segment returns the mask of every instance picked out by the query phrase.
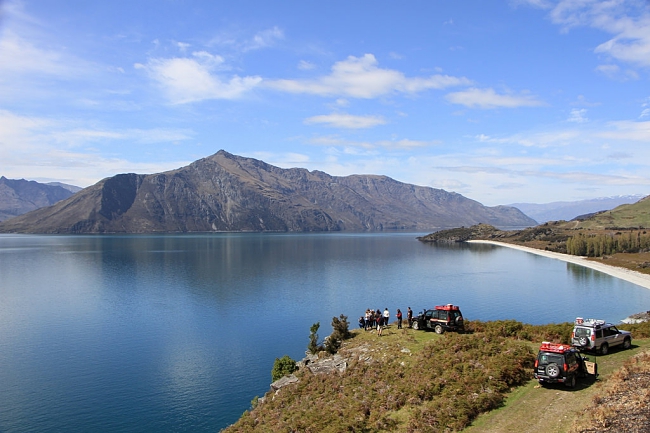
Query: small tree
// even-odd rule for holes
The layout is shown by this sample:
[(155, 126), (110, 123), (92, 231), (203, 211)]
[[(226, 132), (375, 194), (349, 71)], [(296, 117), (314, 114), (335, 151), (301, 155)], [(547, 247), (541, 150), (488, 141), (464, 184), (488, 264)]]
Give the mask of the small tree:
[(286, 354), (281, 358), (276, 358), (273, 367), (271, 374), (272, 374), (272, 381), (274, 382), (278, 380), (287, 375), (291, 374), (297, 370), (296, 362)]
[(315, 354), (324, 348), (318, 345), (318, 337), (319, 337), (317, 333), (320, 326), (319, 322), (312, 324), (310, 331), (310, 338), (309, 336), (310, 341), (308, 346), (308, 350), (311, 354)]
[(332, 322), (332, 326), (333, 330), (332, 334), (328, 337), (325, 343), (325, 348), (329, 353), (333, 354), (337, 352), (341, 345), (342, 341), (350, 337), (349, 326), (346, 315), (341, 314), (339, 318), (333, 316)]

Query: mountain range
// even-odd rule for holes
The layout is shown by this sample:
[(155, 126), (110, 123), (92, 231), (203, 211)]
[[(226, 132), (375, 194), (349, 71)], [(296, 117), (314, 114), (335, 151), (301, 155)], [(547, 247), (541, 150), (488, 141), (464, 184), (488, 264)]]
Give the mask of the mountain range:
[(622, 195), (620, 196), (606, 197), (574, 201), (561, 201), (542, 204), (528, 203), (515, 203), (507, 205), (517, 208), (540, 224), (550, 221), (558, 221), (563, 220), (568, 221), (580, 216), (599, 212), (612, 209), (624, 204), (633, 204), (645, 197), (642, 195)]
[(385, 176), (371, 175), (332, 176), (326, 173), (299, 168), (283, 169), (255, 159), (238, 156), (222, 151), (178, 169), (156, 174), (121, 174), (105, 179), (51, 206), (41, 208), (0, 223), (0, 232), (33, 233), (152, 233), (159, 232), (278, 231), (283, 232), (324, 231), (427, 230), (485, 223), (501, 227), (530, 226), (537, 223), (514, 207), (503, 206), (489, 207), (456, 193), (399, 182)]
[(3, 176), (0, 179), (0, 222), (42, 207), (48, 206), (72, 196), (76, 192), (82, 188), (61, 184), (45, 184), (33, 181), (8, 179)]

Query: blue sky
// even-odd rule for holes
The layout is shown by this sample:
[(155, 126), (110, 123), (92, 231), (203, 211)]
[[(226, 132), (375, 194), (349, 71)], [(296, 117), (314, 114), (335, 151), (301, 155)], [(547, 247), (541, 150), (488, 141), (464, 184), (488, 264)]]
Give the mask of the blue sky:
[(650, 194), (650, 3), (642, 0), (392, 1), (224, 1), (142, 0), (95, 2), (70, 0), (0, 1), (0, 174), (9, 178), (64, 182), (84, 187), (121, 172), (153, 173), (177, 168), (221, 150), (256, 158), (284, 168), (302, 167), (335, 175), (382, 174), (404, 182), (454, 191), (488, 205), (524, 202), (541, 203), (628, 194)]

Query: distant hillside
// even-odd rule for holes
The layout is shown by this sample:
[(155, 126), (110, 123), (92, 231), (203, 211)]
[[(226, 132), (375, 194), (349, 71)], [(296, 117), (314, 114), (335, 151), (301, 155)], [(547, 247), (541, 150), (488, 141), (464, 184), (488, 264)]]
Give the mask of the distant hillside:
[(622, 196), (608, 197), (576, 201), (567, 201), (553, 202), (544, 204), (524, 203), (516, 203), (508, 205), (517, 208), (527, 215), (541, 224), (550, 221), (570, 220), (579, 216), (612, 209), (620, 205), (634, 203), (643, 198), (643, 195), (628, 195)]
[(21, 215), (39, 208), (52, 205), (73, 195), (73, 192), (61, 186), (44, 184), (33, 181), (28, 181), (23, 179), (17, 180), (8, 179), (3, 176), (0, 179), (0, 221), (4, 221), (11, 218)]
[(588, 229), (606, 229), (629, 228), (650, 228), (650, 195), (635, 203), (621, 205), (612, 210), (598, 213), (590, 216), (575, 223), (568, 223), (570, 227)]
[(257, 160), (220, 152), (176, 170), (151, 175), (121, 174), (104, 180), (51, 207), (43, 208), (0, 224), (0, 232), (41, 233), (140, 233), (163, 232), (254, 231), (300, 231), (381, 230), (404, 229), (421, 231), (463, 225), (486, 223), (502, 227), (526, 226), (535, 225), (534, 221), (515, 208), (502, 206), (488, 207), (455, 193), (402, 183), (384, 176), (360, 175), (337, 177), (321, 172), (298, 168), (282, 169)]
[(79, 192), (79, 191), (83, 189), (83, 188), (76, 186), (63, 183), (59, 182), (49, 182), (45, 185), (58, 186), (59, 186), (73, 193)]

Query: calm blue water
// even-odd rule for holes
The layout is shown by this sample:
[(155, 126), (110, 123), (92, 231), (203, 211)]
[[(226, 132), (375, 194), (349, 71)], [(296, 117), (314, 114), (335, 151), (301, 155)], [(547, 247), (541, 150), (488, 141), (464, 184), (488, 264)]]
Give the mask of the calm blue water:
[(235, 421), (248, 408), (253, 397), (268, 391), (273, 360), (286, 354), (297, 360), (304, 356), (311, 324), (321, 322), (320, 338), (331, 332), (331, 317), (344, 313), (353, 325), (366, 308), (394, 310), (411, 306), (414, 311), (444, 303), (459, 304), (467, 320), (515, 319), (534, 324), (570, 321), (576, 316), (597, 317), (615, 322), (633, 313), (650, 309), (650, 291), (589, 269), (514, 250), (484, 245), (438, 247), (417, 242), (414, 233), (378, 234), (234, 234), (134, 236), (54, 236), (0, 235), (0, 432), (76, 432), (215, 431)]

